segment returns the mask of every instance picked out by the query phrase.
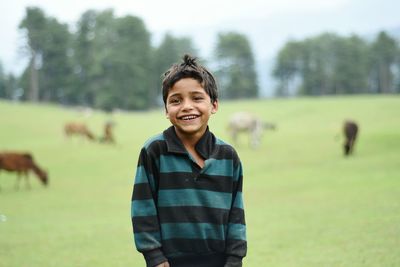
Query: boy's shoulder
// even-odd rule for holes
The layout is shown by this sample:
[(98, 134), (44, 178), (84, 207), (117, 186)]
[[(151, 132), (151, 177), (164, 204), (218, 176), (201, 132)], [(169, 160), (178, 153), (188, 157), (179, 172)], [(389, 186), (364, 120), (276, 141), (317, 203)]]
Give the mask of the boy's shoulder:
[(160, 133), (151, 137), (146, 140), (143, 146), (146, 150), (147, 149), (153, 144), (159, 141), (165, 141), (165, 138), (163, 133)]
[(233, 148), (233, 146), (227, 142), (221, 139), (214, 135), (215, 136), (216, 144), (218, 145), (222, 145), (229, 146)]
[(226, 141), (220, 138), (214, 134), (215, 133), (209, 132), (213, 135), (215, 142), (216, 145), (223, 146), (233, 150), (235, 150), (233, 146), (234, 145), (232, 145)]
[(238, 157), (238, 154), (234, 147), (234, 146), (227, 142), (215, 136), (215, 141), (216, 145), (221, 149), (219, 150), (223, 149), (223, 151), (230, 153), (231, 153), (237, 157)]

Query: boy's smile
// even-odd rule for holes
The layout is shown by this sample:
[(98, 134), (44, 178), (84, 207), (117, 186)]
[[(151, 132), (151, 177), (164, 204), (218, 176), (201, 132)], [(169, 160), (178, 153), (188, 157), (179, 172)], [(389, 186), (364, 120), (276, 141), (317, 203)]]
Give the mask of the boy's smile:
[(216, 112), (218, 108), (218, 101), (211, 103), (210, 97), (199, 82), (192, 78), (183, 78), (175, 83), (169, 91), (166, 103), (166, 113), (167, 117), (175, 127), (178, 135), (185, 136), (197, 137), (200, 138), (204, 133), (207, 127), (209, 118), (212, 114)]

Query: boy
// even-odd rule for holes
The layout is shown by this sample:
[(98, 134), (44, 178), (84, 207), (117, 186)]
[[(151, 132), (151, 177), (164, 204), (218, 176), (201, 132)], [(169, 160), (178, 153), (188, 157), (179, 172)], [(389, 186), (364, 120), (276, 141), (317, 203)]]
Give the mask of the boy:
[(218, 111), (218, 98), (216, 82), (212, 74), (189, 55), (185, 55), (182, 63), (173, 65), (163, 76), (162, 91), (166, 114), (172, 125), (161, 134), (148, 140), (140, 152), (132, 197), (131, 211), (135, 243), (138, 251), (143, 253), (148, 267), (229, 267), (242, 266), (242, 258), (246, 255), (247, 247), (245, 222), (242, 197), (242, 167), (236, 151), (229, 145), (216, 138), (209, 130), (208, 123), (210, 116)]

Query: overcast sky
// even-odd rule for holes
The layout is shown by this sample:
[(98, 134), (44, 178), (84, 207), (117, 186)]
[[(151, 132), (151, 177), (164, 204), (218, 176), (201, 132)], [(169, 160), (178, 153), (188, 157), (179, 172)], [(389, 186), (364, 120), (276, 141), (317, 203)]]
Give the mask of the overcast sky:
[(36, 6), (42, 8), (48, 16), (56, 17), (59, 21), (73, 25), (84, 11), (91, 9), (102, 10), (106, 8), (112, 8), (117, 16), (134, 15), (142, 18), (147, 28), (152, 34), (153, 42), (157, 43), (167, 30), (177, 36), (187, 36), (192, 37), (203, 58), (209, 57), (214, 46), (216, 33), (223, 31), (236, 31), (247, 35), (251, 42), (258, 62), (262, 62), (272, 57), (283, 44), (290, 38), (298, 39), (328, 31), (344, 34), (355, 33), (364, 35), (373, 34), (380, 30), (387, 30), (400, 29), (400, 0), (332, 0), (328, 1), (314, 0), (211, 0), (193, 1), (171, 0), (167, 1), (151, 0), (136, 1), (122, 0), (13, 0), (0, 2), (0, 31), (1, 35), (0, 50), (0, 59), (6, 71), (19, 72), (27, 63), (17, 51), (21, 44), (18, 33), (18, 25), (25, 15), (25, 7), (30, 6)]

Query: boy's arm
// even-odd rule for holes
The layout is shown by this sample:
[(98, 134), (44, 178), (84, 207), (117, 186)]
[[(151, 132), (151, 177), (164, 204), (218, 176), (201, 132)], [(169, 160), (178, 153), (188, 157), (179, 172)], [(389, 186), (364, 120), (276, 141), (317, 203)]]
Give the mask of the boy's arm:
[(244, 210), (242, 194), (243, 180), (243, 175), (242, 166), (240, 162), (235, 166), (234, 177), (235, 189), (233, 193), (233, 198), (232, 205), (229, 216), (229, 221), (227, 235), (227, 240), (226, 249), (227, 259), (225, 267), (238, 267), (242, 266), (242, 258), (246, 256), (247, 250), (246, 231)]
[(131, 215), (134, 234), (134, 238), (136, 247), (139, 252), (143, 253), (147, 266), (150, 267), (156, 266), (168, 260), (164, 255), (161, 246), (160, 228), (157, 214), (157, 210), (155, 202), (156, 190), (155, 180), (153, 175), (156, 164), (147, 153), (146, 149), (143, 148), (140, 154), (136, 173), (131, 205)]

